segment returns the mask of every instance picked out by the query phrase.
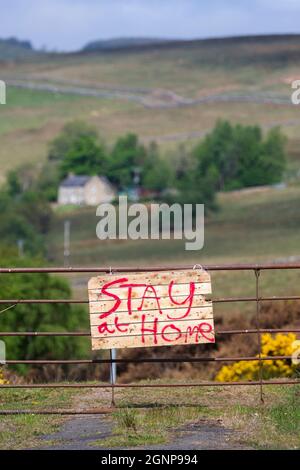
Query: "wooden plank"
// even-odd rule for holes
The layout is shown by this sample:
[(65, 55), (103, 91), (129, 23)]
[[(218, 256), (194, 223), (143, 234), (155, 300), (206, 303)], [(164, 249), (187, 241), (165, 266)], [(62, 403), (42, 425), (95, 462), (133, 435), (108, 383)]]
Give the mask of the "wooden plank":
[(141, 311), (134, 312), (130, 315), (128, 315), (128, 312), (114, 312), (101, 319), (100, 318), (101, 313), (103, 316), (103, 312), (98, 313), (92, 313), (90, 316), (90, 321), (91, 325), (98, 325), (104, 321), (108, 324), (114, 324), (116, 317), (120, 323), (137, 322), (141, 321), (142, 317), (146, 313), (147, 318), (151, 322), (154, 318), (158, 318), (158, 321), (166, 321), (171, 320), (176, 321), (185, 318), (187, 313), (188, 318), (193, 318), (197, 319), (210, 318), (212, 317), (212, 306), (208, 306), (206, 307), (192, 307), (189, 312), (187, 308), (183, 308), (177, 309), (176, 308), (164, 310), (160, 314), (158, 310), (149, 310), (145, 312)]
[(89, 282), (89, 297), (92, 349), (162, 346), (181, 344), (196, 344), (215, 342), (212, 301), (206, 300), (206, 294), (211, 294), (211, 287), (210, 276), (207, 272), (195, 270), (161, 272), (109, 275), (94, 277)]
[[(163, 335), (161, 331), (156, 335), (150, 334), (127, 336), (122, 337), (114, 336), (100, 337), (102, 338), (92, 337), (92, 349), (95, 350), (99, 349), (116, 348), (120, 347), (120, 340), (123, 348), (144, 347), (164, 346), (181, 345), (193, 344), (214, 343), (215, 337), (213, 327), (213, 319), (197, 322), (193, 322), (189, 325), (190, 329), (187, 327), (179, 331), (170, 329), (164, 331)], [(204, 336), (200, 333), (202, 328), (206, 329)], [(212, 332), (208, 332), (208, 325), (212, 328)]]
[(104, 325), (103, 321), (100, 325), (91, 326), (91, 333), (92, 337), (112, 337), (110, 338), (116, 337), (121, 338), (129, 336), (136, 336), (138, 337), (142, 335), (141, 331), (145, 331), (145, 334), (151, 334), (147, 330), (151, 331), (157, 329), (158, 332), (162, 331), (165, 327), (174, 334), (174, 331), (178, 331), (179, 328), (181, 332), (182, 331), (187, 331), (188, 327), (193, 327), (202, 323), (211, 325), (210, 321), (214, 320), (212, 316), (208, 317), (202, 318), (201, 317), (188, 319), (179, 321), (163, 320), (155, 322), (155, 319), (151, 320), (147, 319), (146, 321), (142, 322), (131, 322), (126, 324), (122, 323), (121, 331), (119, 331), (112, 325), (108, 325), (108, 327), (102, 328), (101, 324)]
[[(109, 312), (115, 303), (115, 300), (103, 300), (98, 301), (90, 301), (90, 313)], [(158, 308), (157, 299), (145, 299), (142, 306), (142, 311), (153, 310), (157, 310)], [(193, 300), (193, 306), (204, 306), (202, 307), (212, 306), (212, 302), (206, 300), (204, 295), (196, 295)], [(159, 299), (160, 308), (166, 310), (171, 308), (174, 309), (174, 305), (169, 297), (164, 297)], [(131, 299), (131, 311), (133, 312), (138, 311), (142, 303), (142, 299)], [(127, 299), (122, 299), (120, 304), (118, 307), (118, 312), (128, 312), (128, 306)], [(183, 301), (187, 296), (177, 296), (176, 300), (178, 303)]]
[[(146, 294), (144, 293), (147, 286), (141, 287), (136, 287), (132, 288), (131, 298), (143, 298), (144, 294), (147, 298), (155, 298), (155, 292), (157, 297), (169, 297), (169, 285), (153, 285), (152, 287), (148, 286)], [(184, 283), (180, 284), (175, 284), (171, 287), (171, 291), (172, 297), (183, 296), (188, 296), (191, 291), (191, 285), (188, 283)], [(111, 300), (111, 297), (101, 292), (101, 289), (94, 289), (89, 291), (89, 301), (91, 302), (101, 300)], [(207, 282), (203, 283), (195, 283), (194, 286), (195, 290), (194, 291), (195, 295), (200, 294), (200, 295), (207, 294), (211, 294), (211, 284)], [(106, 290), (110, 293), (115, 295), (120, 299), (128, 299), (128, 287), (110, 288), (110, 287)]]
[(197, 282), (210, 282), (210, 276), (208, 272), (202, 270), (194, 269), (196, 270), (173, 271), (151, 272), (150, 273), (118, 274), (107, 275), (97, 276), (90, 279), (88, 285), (88, 289), (90, 290), (99, 288), (99, 286), (109, 281), (115, 281), (121, 278), (125, 278), (130, 279), (130, 283), (139, 283), (155, 285), (168, 285), (172, 281), (175, 283), (179, 283), (192, 281)]

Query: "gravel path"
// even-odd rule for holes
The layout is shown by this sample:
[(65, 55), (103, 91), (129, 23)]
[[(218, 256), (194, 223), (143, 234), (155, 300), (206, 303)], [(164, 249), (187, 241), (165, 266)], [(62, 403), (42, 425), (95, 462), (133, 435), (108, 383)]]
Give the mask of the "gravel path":
[[(46, 450), (83, 450), (108, 449), (101, 446), (93, 445), (96, 441), (100, 441), (108, 437), (112, 434), (113, 423), (110, 417), (98, 416), (84, 416), (68, 420), (57, 433), (43, 437), (44, 443), (39, 449)], [(167, 444), (149, 446), (140, 448), (150, 450), (190, 450), (219, 449), (243, 449), (247, 448), (238, 443), (238, 434), (234, 431), (224, 428), (221, 423), (217, 421), (199, 420), (199, 422), (187, 425), (180, 428), (175, 431), (171, 440)]]
[[(104, 439), (110, 436), (112, 432), (112, 421), (100, 415), (98, 416), (84, 416), (70, 419), (64, 424), (59, 432), (44, 437), (43, 440), (45, 441), (44, 445), (38, 448), (40, 450), (90, 450), (97, 448), (89, 445), (93, 442)], [(50, 444), (46, 444), (48, 440)], [(56, 444), (52, 444), (54, 440)]]

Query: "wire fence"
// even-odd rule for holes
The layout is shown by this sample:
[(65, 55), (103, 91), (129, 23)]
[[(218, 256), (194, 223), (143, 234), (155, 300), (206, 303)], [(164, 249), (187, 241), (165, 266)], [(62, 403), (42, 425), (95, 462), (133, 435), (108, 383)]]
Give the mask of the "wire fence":
[[(300, 295), (288, 296), (260, 296), (260, 273), (265, 270), (300, 270), (300, 264), (292, 263), (275, 264), (269, 263), (266, 264), (210, 265), (201, 266), (207, 271), (249, 271), (254, 272), (255, 296), (243, 297), (213, 298), (211, 303), (216, 304), (242, 302), (254, 302), (256, 307), (255, 315), (256, 327), (249, 329), (216, 330), (215, 335), (257, 335), (257, 356), (218, 357), (212, 356), (191, 357), (187, 356), (175, 357), (136, 358), (132, 359), (117, 358), (85, 359), (63, 359), (55, 360), (41, 359), (37, 360), (23, 359), (14, 360), (10, 359), (5, 362), (9, 365), (17, 365), (21, 364), (32, 365), (59, 365), (66, 364), (70, 365), (109, 364), (112, 368), (112, 364), (153, 363), (187, 363), (251, 361), (255, 360), (259, 362), (259, 380), (231, 382), (202, 381), (187, 383), (131, 383), (127, 384), (121, 383), (41, 383), (7, 384), (1, 385), (0, 389), (76, 388), (81, 389), (95, 388), (112, 390), (112, 402), (114, 402), (114, 390), (120, 388), (161, 388), (184, 387), (245, 386), (251, 385), (259, 387), (261, 403), (264, 399), (264, 385), (287, 385), (300, 384), (300, 380), (295, 378), (263, 380), (263, 362), (271, 360), (291, 360), (293, 356), (263, 356), (261, 349), (261, 334), (266, 333), (300, 333), (300, 328), (261, 328), (261, 302), (265, 301), (300, 300)], [(105, 267), (101, 268), (89, 267), (73, 268), (69, 267), (25, 268), (0, 268), (0, 275), (12, 275), (18, 273), (77, 273), (123, 273), (161, 271), (192, 269), (193, 266), (181, 266), (137, 267)], [(0, 332), (0, 337), (52, 337), (56, 336), (75, 337), (90, 337), (90, 331), (59, 331), (55, 332), (49, 331), (21, 331), (9, 332)], [(88, 299), (19, 299), (0, 299), (0, 304), (10, 305), (2, 311), (22, 304), (88, 304)], [(29, 414), (95, 414), (109, 412), (105, 407), (93, 410), (1, 410), (0, 415)]]

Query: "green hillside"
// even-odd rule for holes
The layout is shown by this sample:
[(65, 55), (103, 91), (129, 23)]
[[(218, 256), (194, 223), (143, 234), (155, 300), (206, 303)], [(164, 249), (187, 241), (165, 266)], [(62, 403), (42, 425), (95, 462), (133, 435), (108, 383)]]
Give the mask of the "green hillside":
[[(71, 221), (71, 248), (70, 265), (74, 267), (91, 265), (104, 266), (152, 266), (193, 265), (198, 263), (210, 265), (218, 264), (276, 262), (300, 262), (300, 215), (299, 211), (300, 185), (280, 189), (272, 188), (250, 189), (218, 195), (219, 210), (205, 218), (205, 243), (202, 251), (186, 251), (182, 240), (99, 240), (96, 235), (96, 226), (99, 221), (95, 208), (60, 208), (56, 214), (56, 218), (47, 239), (48, 254), (54, 264), (60, 266), (64, 265), (63, 252), (63, 229), (65, 220)], [(254, 272), (212, 272), (215, 296), (220, 297), (252, 297), (255, 293)], [(299, 295), (299, 270), (262, 271), (260, 279), (261, 294), (269, 296), (278, 295)], [(216, 311), (222, 315), (225, 311), (228, 315), (253, 313), (253, 303), (220, 304), (216, 306)], [(85, 298), (89, 274), (71, 274), (67, 277), (73, 285), (77, 298)]]
[(45, 159), (48, 141), (56, 135), (67, 121), (77, 118), (83, 119), (96, 126), (104, 139), (110, 144), (119, 135), (129, 131), (136, 132), (145, 143), (155, 139), (167, 153), (181, 142), (188, 142), (200, 138), (213, 127), (218, 117), (245, 124), (260, 124), (265, 130), (279, 124), (290, 140), (291, 158), (293, 171), (298, 168), (298, 146), (297, 141), (300, 125), (299, 109), (290, 102), (291, 81), (298, 77), (300, 57), (300, 35), (217, 39), (128, 46), (111, 50), (65, 54), (38, 54), (26, 49), (22, 57), (33, 54), (30, 60), (0, 60), (0, 78), (7, 81), (8, 89), (7, 106), (0, 106), (0, 178), (9, 169), (22, 162), (39, 162)]

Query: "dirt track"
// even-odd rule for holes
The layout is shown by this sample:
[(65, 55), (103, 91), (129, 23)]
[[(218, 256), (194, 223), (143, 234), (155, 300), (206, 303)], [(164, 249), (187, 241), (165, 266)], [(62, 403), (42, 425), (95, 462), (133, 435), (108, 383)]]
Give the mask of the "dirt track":
[[(244, 449), (249, 448), (238, 443), (238, 434), (234, 431), (227, 429), (218, 421), (199, 420), (198, 422), (184, 426), (178, 429), (173, 433), (173, 437), (168, 443), (161, 445), (155, 445), (139, 448), (143, 449), (166, 450), (191, 450)], [(86, 416), (68, 420), (59, 432), (45, 437), (45, 444), (38, 449), (49, 450), (84, 450), (109, 449), (111, 448), (99, 445), (99, 441), (106, 439), (112, 434), (112, 430), (113, 424), (111, 418), (106, 416)], [(50, 445), (46, 444), (48, 440)]]

